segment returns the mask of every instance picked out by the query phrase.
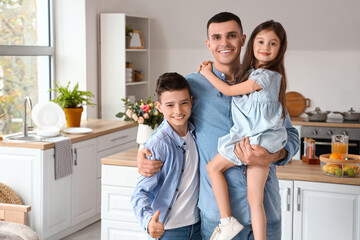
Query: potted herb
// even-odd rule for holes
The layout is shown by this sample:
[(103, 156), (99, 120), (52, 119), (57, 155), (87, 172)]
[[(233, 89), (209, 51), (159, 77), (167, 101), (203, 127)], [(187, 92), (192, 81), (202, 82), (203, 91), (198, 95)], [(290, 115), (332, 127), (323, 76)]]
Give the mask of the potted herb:
[(68, 128), (69, 127), (80, 127), (81, 116), (83, 111), (83, 105), (96, 105), (89, 101), (89, 98), (95, 96), (89, 91), (83, 91), (79, 90), (79, 83), (77, 83), (71, 91), (70, 87), (70, 80), (66, 87), (59, 85), (55, 82), (56, 88), (48, 90), (57, 93), (57, 97), (52, 101), (56, 103), (61, 107), (62, 107), (65, 113)]
[(134, 29), (129, 25), (127, 25), (126, 28), (126, 48), (129, 48), (130, 46), (130, 42), (132, 37), (131, 33), (135, 32), (134, 31)]

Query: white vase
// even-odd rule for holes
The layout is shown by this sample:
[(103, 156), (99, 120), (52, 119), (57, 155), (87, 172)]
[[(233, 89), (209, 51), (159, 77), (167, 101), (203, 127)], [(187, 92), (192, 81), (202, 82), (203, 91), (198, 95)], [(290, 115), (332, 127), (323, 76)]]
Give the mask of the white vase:
[(143, 144), (150, 138), (151, 134), (155, 131), (158, 126), (159, 125), (155, 125), (155, 127), (153, 130), (150, 126), (143, 124), (138, 124), (137, 138), (136, 141), (139, 145), (139, 151), (143, 148)]

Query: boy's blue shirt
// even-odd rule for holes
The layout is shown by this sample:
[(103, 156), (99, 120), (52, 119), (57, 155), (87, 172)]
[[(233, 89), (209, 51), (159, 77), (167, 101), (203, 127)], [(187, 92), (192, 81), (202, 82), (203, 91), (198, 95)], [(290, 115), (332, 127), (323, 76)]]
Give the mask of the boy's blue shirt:
[[(142, 228), (147, 231), (148, 224), (155, 211), (160, 210), (159, 221), (165, 225), (170, 216), (171, 210), (178, 196), (178, 192), (182, 179), (185, 163), (185, 157), (186, 143), (173, 129), (165, 118), (161, 125), (158, 129), (143, 146), (151, 151), (152, 157), (146, 157), (152, 160), (161, 160), (163, 165), (160, 171), (156, 173), (151, 177), (140, 176), (136, 187), (132, 196), (131, 201), (135, 215), (140, 222)], [(189, 122), (189, 130), (195, 140), (194, 131), (194, 125)]]

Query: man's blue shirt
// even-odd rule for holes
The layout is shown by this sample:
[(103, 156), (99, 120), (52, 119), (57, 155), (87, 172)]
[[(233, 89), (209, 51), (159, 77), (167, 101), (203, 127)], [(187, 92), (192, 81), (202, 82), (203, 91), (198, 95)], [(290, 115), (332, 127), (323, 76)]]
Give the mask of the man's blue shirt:
[[(199, 207), (203, 214), (214, 220), (219, 220), (220, 218), (218, 207), (215, 200), (206, 168), (207, 163), (218, 153), (217, 147), (219, 138), (229, 133), (233, 123), (231, 113), (231, 97), (224, 95), (211, 85), (207, 79), (200, 73), (193, 73), (186, 76), (191, 88), (191, 93), (194, 99), (190, 120), (196, 127), (195, 135), (199, 153), (200, 163), (199, 167), (200, 171), (200, 184)], [(250, 210), (247, 198), (246, 165), (244, 166), (239, 166), (228, 169), (224, 174), (228, 185), (231, 210), (233, 216), (237, 218), (241, 223), (247, 225), (251, 223)], [(276, 221), (280, 219), (281, 213), (279, 187), (278, 179), (276, 175), (276, 167), (272, 164), (270, 167), (269, 174), (264, 191), (264, 206), (268, 222)], [(287, 144), (285, 147), (288, 153), (287, 157), (274, 163), (277, 165), (285, 165), (298, 150), (299, 146), (298, 131), (292, 126), (288, 113), (284, 120), (284, 124), (287, 130), (288, 138)], [(225, 81), (225, 75), (213, 68), (214, 74), (219, 78)]]

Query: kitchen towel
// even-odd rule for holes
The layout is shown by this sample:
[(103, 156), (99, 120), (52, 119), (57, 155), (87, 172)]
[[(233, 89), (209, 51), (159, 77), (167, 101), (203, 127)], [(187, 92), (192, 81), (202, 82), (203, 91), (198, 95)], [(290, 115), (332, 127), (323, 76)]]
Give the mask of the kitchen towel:
[(55, 150), (54, 148), (55, 154), (54, 162), (55, 168), (54, 167), (55, 174), (55, 180), (57, 180), (71, 174), (72, 172), (72, 145), (71, 140), (70, 138), (61, 136), (62, 137), (48, 138), (45, 141), (54, 142), (55, 146)]

